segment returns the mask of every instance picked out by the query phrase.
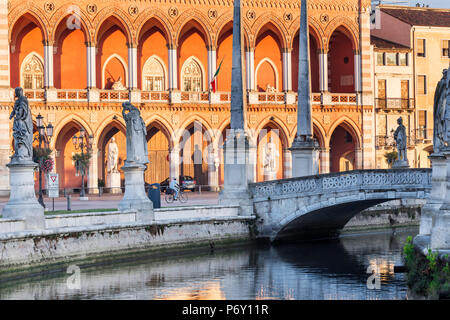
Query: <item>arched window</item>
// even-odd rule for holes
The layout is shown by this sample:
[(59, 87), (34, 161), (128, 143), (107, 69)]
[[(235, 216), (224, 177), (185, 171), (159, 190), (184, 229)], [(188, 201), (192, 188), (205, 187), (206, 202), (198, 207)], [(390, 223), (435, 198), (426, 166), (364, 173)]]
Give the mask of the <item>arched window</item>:
[(33, 53), (26, 58), (22, 64), (21, 76), (22, 82), (22, 87), (25, 89), (40, 89), (44, 87), (44, 67), (41, 59), (38, 55)]
[(197, 61), (190, 57), (185, 63), (182, 70), (183, 86), (183, 91), (199, 92), (202, 91), (203, 86), (202, 75), (202, 69), (200, 65)]
[(143, 68), (143, 91), (165, 91), (165, 74), (164, 69), (162, 63), (158, 59), (154, 57), (150, 57), (146, 62)]

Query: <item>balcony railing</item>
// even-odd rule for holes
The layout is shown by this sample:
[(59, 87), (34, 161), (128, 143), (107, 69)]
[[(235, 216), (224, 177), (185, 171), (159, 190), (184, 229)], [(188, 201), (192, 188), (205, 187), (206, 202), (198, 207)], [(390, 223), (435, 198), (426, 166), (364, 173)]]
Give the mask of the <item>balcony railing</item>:
[[(142, 91), (138, 90), (130, 91), (126, 90), (72, 89), (39, 89), (35, 90), (25, 89), (24, 93), (30, 101), (50, 101), (54, 102), (63, 101), (70, 101), (113, 102), (122, 102), (131, 100), (132, 103), (163, 103), (182, 104), (187, 103), (210, 104), (226, 104), (231, 102), (231, 92), (201, 92), (159, 91)], [(261, 92), (247, 91), (247, 103), (250, 105), (273, 104), (280, 105), (296, 105), (298, 101), (297, 93), (293, 92)], [(312, 105), (325, 105), (329, 106), (338, 105), (356, 105), (357, 98), (356, 94), (344, 93), (333, 93), (326, 92), (322, 93), (312, 93), (311, 98)]]
[(414, 99), (412, 98), (408, 99), (398, 98), (376, 98), (375, 100), (376, 104), (375, 108), (384, 109), (401, 109), (406, 110), (413, 109), (414, 107)]
[[(394, 139), (393, 135), (389, 136), (379, 135), (380, 136), (376, 136), (376, 141), (375, 141), (377, 150), (378, 149), (383, 148), (387, 149), (394, 148), (396, 145), (395, 139)], [(407, 147), (414, 147), (416, 143), (416, 139), (413, 131), (408, 137), (407, 135)]]
[(425, 128), (420, 128), (416, 130), (416, 139), (418, 143), (422, 142), (426, 142), (427, 140), (431, 141), (433, 138), (433, 129)]

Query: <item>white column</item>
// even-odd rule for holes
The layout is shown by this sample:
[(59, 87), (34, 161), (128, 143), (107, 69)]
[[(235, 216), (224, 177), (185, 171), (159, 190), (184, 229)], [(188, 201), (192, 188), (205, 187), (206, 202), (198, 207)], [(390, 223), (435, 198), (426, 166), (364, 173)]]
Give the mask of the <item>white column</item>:
[(53, 43), (46, 41), (44, 44), (44, 87), (47, 88), (53, 88), (54, 86), (54, 72), (53, 51)]
[(217, 69), (217, 52), (215, 48), (213, 47), (212, 47), (208, 48), (208, 89), (210, 88), (210, 84), (212, 80)]
[(135, 44), (129, 44), (128, 49), (128, 88), (132, 90), (137, 88), (137, 74), (138, 70), (137, 65), (137, 48)]
[(360, 56), (359, 52), (355, 52), (354, 57), (354, 84), (355, 92), (361, 92), (361, 54)]
[(248, 48), (246, 52), (246, 65), (247, 85), (247, 90), (253, 91), (256, 90), (255, 85), (255, 76), (254, 55), (254, 49), (252, 48)]
[(320, 90), (321, 92), (326, 91), (328, 91), (328, 55), (327, 53), (323, 51), (319, 53), (319, 64)]
[(87, 43), (86, 45), (87, 55), (87, 87), (90, 88), (96, 88), (96, 47), (95, 45), (91, 43)]
[(168, 74), (169, 80), (169, 90), (176, 90), (178, 89), (178, 85), (177, 78), (178, 74), (177, 55), (177, 50), (176, 46), (169, 46), (168, 52), (169, 68), (169, 76)]
[(170, 160), (169, 167), (170, 181), (174, 178), (179, 179), (180, 173), (180, 149), (179, 145), (175, 145), (169, 152), (169, 158)]
[(99, 150), (98, 150), (96, 145), (92, 145), (92, 156), (90, 160), (89, 161), (89, 168), (87, 185), (88, 187), (88, 193), (91, 194), (98, 194), (98, 164)]
[(283, 54), (283, 91), (288, 92), (288, 91), (292, 91), (292, 50), (290, 49), (284, 49)]
[(283, 150), (284, 156), (284, 178), (292, 178), (292, 155), (290, 150), (286, 148), (286, 149)]

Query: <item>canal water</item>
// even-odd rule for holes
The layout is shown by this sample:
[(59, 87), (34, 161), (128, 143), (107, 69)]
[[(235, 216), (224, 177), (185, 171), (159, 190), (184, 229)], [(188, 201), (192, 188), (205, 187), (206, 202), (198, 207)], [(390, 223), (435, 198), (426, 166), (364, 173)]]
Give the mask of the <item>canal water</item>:
[(0, 299), (181, 299), (186, 300), (197, 299), (307, 299), (356, 299), (360, 300), (373, 299), (406, 299), (405, 273), (394, 273), (394, 265), (402, 264), (401, 251), (408, 235), (414, 236), (419, 231), (414, 228), (343, 235), (340, 239), (313, 243), (287, 244), (275, 246), (254, 246), (215, 250), (214, 252), (184, 255), (161, 258), (146, 258), (125, 262), (92, 267), (81, 267), (78, 274), (77, 266), (71, 266), (68, 271), (0, 283)]

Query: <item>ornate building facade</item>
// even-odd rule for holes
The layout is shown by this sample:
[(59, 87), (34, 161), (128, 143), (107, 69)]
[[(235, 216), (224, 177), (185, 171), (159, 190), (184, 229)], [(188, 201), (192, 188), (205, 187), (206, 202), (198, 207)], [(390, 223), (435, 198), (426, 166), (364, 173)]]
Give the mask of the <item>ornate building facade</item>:
[[(94, 138), (87, 185), (94, 193), (99, 179), (106, 180), (107, 145), (113, 136), (119, 147), (119, 169), (125, 159), (125, 127), (121, 112), (121, 103), (129, 100), (139, 108), (146, 124), (150, 163), (146, 172), (146, 183), (160, 182), (170, 176), (188, 175), (194, 177), (198, 184), (216, 187), (223, 182), (221, 146), (229, 126), (232, 48), (232, 1), (181, 0), (114, 0), (108, 1), (0, 0), (0, 92), (0, 147), (0, 189), (8, 190), (8, 172), (5, 166), (12, 151), (11, 125), (8, 119), (13, 102), (13, 87), (22, 86), (29, 100), (34, 119), (39, 113), (55, 127), (51, 145), (61, 188), (79, 188), (82, 179), (76, 175), (72, 155), (76, 152), (71, 139), (82, 128)], [(312, 102), (314, 134), (320, 145), (320, 172), (328, 172), (375, 167), (375, 141), (373, 133), (374, 109), (372, 66), (373, 62), (370, 46), (370, 0), (360, 0), (309, 0), (309, 15)], [(247, 116), (246, 122), (257, 150), (253, 153), (256, 182), (271, 178), (287, 178), (291, 176), (291, 157), (289, 149), (296, 135), (300, 1), (242, 0), (245, 60)], [(215, 91), (211, 90), (210, 83), (220, 65)], [(273, 171), (267, 175), (267, 166)]]

